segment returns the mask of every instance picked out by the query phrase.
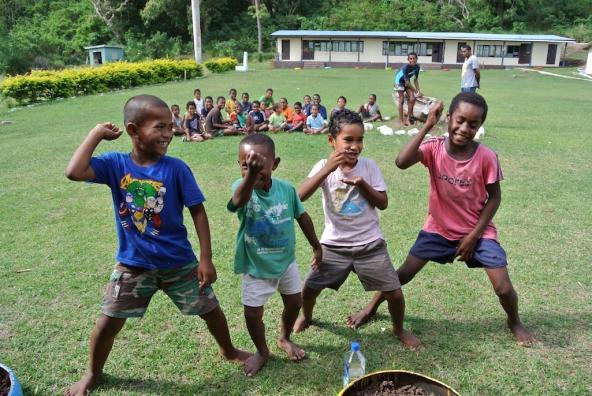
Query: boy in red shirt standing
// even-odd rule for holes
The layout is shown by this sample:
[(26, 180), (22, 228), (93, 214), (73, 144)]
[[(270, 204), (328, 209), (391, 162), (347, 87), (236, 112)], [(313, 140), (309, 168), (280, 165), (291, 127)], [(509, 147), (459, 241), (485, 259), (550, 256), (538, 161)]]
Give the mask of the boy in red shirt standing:
[[(428, 215), (416, 241), (403, 264), (397, 271), (402, 286), (407, 283), (430, 261), (449, 263), (457, 259), (465, 262), (469, 268), (484, 268), (507, 316), (507, 322), (519, 345), (530, 346), (537, 340), (523, 325), (518, 314), (518, 297), (508, 276), (506, 253), (497, 240), (497, 230), (492, 220), (501, 202), (500, 182), (503, 176), (496, 153), (487, 147), (473, 140), (478, 129), (486, 119), (487, 105), (483, 97), (475, 93), (460, 93), (452, 100), (447, 117), (449, 137), (435, 137), (423, 141), (426, 135), (439, 119), (444, 105), (440, 102), (435, 105), (422, 129), (400, 152), (395, 162), (399, 168), (406, 169), (420, 161), (429, 170), (430, 180)], [(369, 305), (348, 319), (349, 327), (359, 327), (375, 314), (376, 310), (383, 299), (377, 293)]]

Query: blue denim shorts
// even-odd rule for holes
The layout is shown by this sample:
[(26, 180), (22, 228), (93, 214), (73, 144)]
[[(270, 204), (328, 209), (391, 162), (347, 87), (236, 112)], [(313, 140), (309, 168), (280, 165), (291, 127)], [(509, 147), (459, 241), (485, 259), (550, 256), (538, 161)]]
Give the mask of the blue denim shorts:
[(476, 86), (474, 87), (461, 87), (461, 92), (476, 92), (477, 88)]
[[(451, 263), (455, 260), (455, 255), (459, 240), (452, 241), (447, 239), (436, 233), (429, 233), (421, 230), (416, 240), (408, 254), (422, 260), (433, 261), (443, 264), (447, 263)], [(505, 251), (495, 239), (480, 238), (475, 246), (472, 258), (466, 263), (467, 267), (474, 268), (499, 268), (507, 266), (507, 259)]]

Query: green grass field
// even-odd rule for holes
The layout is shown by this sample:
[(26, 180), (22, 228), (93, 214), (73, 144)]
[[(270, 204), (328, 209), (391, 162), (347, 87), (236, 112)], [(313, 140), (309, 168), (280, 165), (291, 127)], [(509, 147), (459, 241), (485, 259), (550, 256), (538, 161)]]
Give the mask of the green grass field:
[[(106, 368), (105, 380), (95, 395), (336, 395), (341, 385), (342, 359), (352, 340), (359, 340), (367, 360), (367, 373), (387, 368), (417, 371), (447, 383), (464, 395), (591, 395), (592, 317), (591, 235), (592, 83), (555, 78), (516, 70), (482, 71), (482, 92), (490, 106), (484, 142), (498, 153), (506, 179), (502, 184), (502, 204), (494, 220), (510, 261), (509, 273), (519, 294), (522, 319), (541, 342), (528, 350), (517, 345), (505, 325), (505, 316), (483, 270), (468, 270), (461, 262), (445, 266), (430, 264), (404, 290), (407, 303), (406, 325), (421, 338), (426, 347), (417, 353), (405, 349), (390, 334), (390, 320), (385, 306), (375, 320), (356, 332), (344, 326), (346, 315), (362, 307), (370, 297), (352, 275), (339, 292), (325, 291), (318, 300), (315, 326), (293, 338), (306, 349), (309, 358), (301, 364), (291, 364), (274, 343), (278, 335), (281, 299), (275, 295), (266, 308), (267, 335), (274, 357), (256, 378), (246, 379), (237, 365), (224, 362), (200, 318), (182, 316), (164, 294), (156, 294), (144, 319), (129, 321), (117, 340)], [(262, 67), (252, 72), (211, 75), (195, 81), (140, 88), (96, 96), (73, 98), (14, 111), (0, 110), (0, 120), (14, 120), (15, 124), (0, 126), (0, 200), (7, 206), (0, 214), (0, 361), (14, 368), (28, 394), (56, 395), (83, 374), (87, 364), (88, 344), (117, 247), (110, 193), (106, 187), (68, 181), (63, 175), (68, 159), (88, 131), (97, 123), (111, 120), (121, 125), (123, 104), (132, 94), (152, 93), (183, 107), (197, 85), (209, 96), (225, 95), (231, 86), (257, 97), (269, 86), (292, 103), (318, 91), (329, 108), (340, 94), (348, 97), (350, 109), (362, 103), (370, 92), (376, 92), (384, 114), (395, 115), (391, 99), (392, 71), (359, 69), (273, 70)], [(253, 350), (241, 311), (239, 278), (232, 269), (237, 219), (225, 209), (232, 181), (241, 175), (236, 160), (239, 137), (231, 137), (194, 145), (173, 141), (168, 153), (188, 162), (206, 196), (218, 276), (215, 291), (228, 318), (234, 343), (242, 349)], [(403, 172), (394, 166), (394, 158), (409, 137), (382, 136), (375, 131), (367, 134), (364, 154), (378, 161), (389, 186), (390, 207), (380, 215), (393, 263), (401, 263), (423, 223), (427, 204), (428, 173), (420, 165)], [(282, 161), (275, 175), (298, 185), (318, 159), (326, 157), (330, 150), (324, 136), (273, 135)], [(449, 103), (459, 86), (459, 70), (422, 72), (422, 90)], [(318, 192), (305, 205), (321, 235), (323, 220), (320, 196)], [(306, 275), (310, 249), (298, 230), (297, 258), (302, 276)], [(119, 141), (102, 143), (97, 151), (130, 150), (130, 141), (125, 135)], [(198, 246), (193, 229), (190, 233), (194, 247)]]

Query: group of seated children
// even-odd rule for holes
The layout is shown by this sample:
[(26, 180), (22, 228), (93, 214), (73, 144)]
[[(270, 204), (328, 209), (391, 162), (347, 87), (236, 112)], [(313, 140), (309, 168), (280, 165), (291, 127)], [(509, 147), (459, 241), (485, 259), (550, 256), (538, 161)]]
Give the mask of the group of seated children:
[[(272, 88), (268, 88), (259, 100), (250, 101), (249, 93), (243, 92), (241, 101), (237, 99), (237, 89), (231, 88), (227, 99), (220, 95), (216, 100), (215, 105), (212, 96), (207, 96), (203, 100), (200, 89), (194, 89), (194, 99), (187, 102), (185, 116), (180, 116), (180, 106), (174, 103), (171, 107), (174, 124), (173, 132), (177, 136), (183, 136), (183, 140), (189, 142), (199, 142), (219, 136), (246, 134), (269, 131), (275, 133), (283, 131), (290, 132), (298, 131), (307, 134), (319, 134), (328, 132), (328, 122), (336, 112), (346, 110), (347, 99), (341, 95), (337, 101), (337, 106), (328, 114), (326, 108), (321, 103), (320, 94), (304, 95), (303, 102), (295, 102), (293, 107), (289, 106), (287, 98), (283, 97), (278, 102), (274, 101)], [(364, 120), (369, 122), (382, 120), (382, 116), (374, 94), (369, 94), (368, 102), (360, 106), (357, 111)]]

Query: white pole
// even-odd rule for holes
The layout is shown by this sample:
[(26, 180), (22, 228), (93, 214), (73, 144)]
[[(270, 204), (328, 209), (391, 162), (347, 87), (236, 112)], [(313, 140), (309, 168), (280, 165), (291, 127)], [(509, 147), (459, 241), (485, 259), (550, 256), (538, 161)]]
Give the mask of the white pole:
[(201, 38), (200, 15), (200, 4), (199, 0), (191, 0), (192, 15), (192, 19), (194, 42), (194, 47), (195, 59), (196, 63), (202, 63), (202, 47)]

